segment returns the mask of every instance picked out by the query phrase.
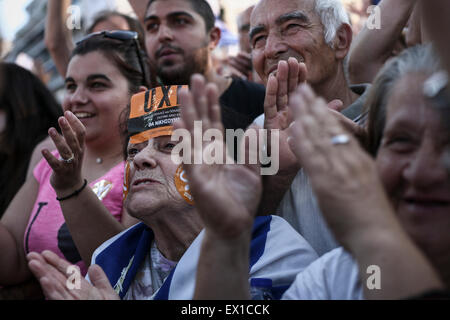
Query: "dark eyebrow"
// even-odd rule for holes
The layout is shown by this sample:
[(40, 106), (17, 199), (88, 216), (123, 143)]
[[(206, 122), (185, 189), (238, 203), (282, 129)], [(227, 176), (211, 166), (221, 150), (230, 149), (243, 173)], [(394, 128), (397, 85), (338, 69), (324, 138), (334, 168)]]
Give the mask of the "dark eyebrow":
[(109, 82), (111, 82), (111, 80), (106, 76), (102, 74), (94, 74), (89, 76), (88, 75), (87, 81), (91, 81), (99, 79), (105, 80)]
[(257, 34), (265, 30), (266, 30), (265, 26), (261, 25), (257, 25), (259, 26), (256, 26), (252, 28), (251, 29), (249, 33), (249, 38), (251, 39)]
[[(301, 11), (294, 11), (282, 15), (277, 18), (275, 22), (278, 26), (290, 20), (298, 20), (304, 23), (310, 23), (310, 20), (306, 14)], [(258, 25), (254, 27), (250, 30), (249, 36), (251, 40), (257, 33), (258, 33), (265, 30), (266, 29), (264, 25)]]
[[(167, 18), (172, 19), (181, 16), (186, 16), (193, 20), (194, 18), (192, 15), (187, 12), (183, 11), (175, 11), (177, 12), (172, 12), (167, 15)], [(154, 15), (150, 15), (144, 19), (144, 23), (145, 22), (149, 20), (158, 20), (159, 18), (158, 16)]]
[(282, 15), (277, 18), (275, 22), (278, 25), (280, 25), (290, 20), (299, 20), (304, 23), (310, 23), (310, 19), (309, 18), (304, 12), (300, 11), (294, 11)]
[(249, 30), (250, 28), (250, 24), (245, 24), (241, 26), (237, 29), (242, 32), (243, 31)]

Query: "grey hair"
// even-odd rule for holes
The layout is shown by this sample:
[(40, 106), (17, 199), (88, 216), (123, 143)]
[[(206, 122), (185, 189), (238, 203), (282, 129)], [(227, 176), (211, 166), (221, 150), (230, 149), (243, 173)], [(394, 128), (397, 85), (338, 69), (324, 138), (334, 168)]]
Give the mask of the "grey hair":
[(372, 155), (376, 156), (381, 142), (385, 126), (387, 104), (397, 81), (409, 74), (414, 73), (421, 73), (431, 75), (442, 69), (441, 61), (431, 45), (424, 46), (420, 45), (405, 50), (401, 54), (385, 64), (378, 74), (374, 81), (366, 102), (365, 108), (369, 113), (368, 127), (369, 135), (367, 143), (367, 147)]
[(336, 36), (337, 32), (341, 25), (346, 24), (350, 25), (350, 21), (349, 16), (341, 1), (342, 0), (315, 0), (315, 10), (318, 15), (319, 16), (324, 27), (324, 34), (325, 42), (333, 49), (333, 42)]

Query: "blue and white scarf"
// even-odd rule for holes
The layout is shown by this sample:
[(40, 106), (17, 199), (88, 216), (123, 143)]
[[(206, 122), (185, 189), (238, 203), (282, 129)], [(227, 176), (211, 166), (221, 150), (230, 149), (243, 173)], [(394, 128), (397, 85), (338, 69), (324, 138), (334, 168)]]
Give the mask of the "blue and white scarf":
[[(255, 278), (271, 279), (273, 284), (272, 291), (274, 298), (279, 299), (295, 279), (296, 275), (304, 269), (313, 261), (318, 258), (317, 254), (305, 240), (282, 218), (275, 216), (257, 217), (254, 224), (250, 252), (250, 279)], [(95, 251), (92, 260), (92, 264), (96, 264), (102, 267), (112, 285), (118, 294), (123, 299), (131, 285), (145, 258), (149, 254), (154, 235), (150, 228), (141, 223), (136, 225), (107, 241)], [(197, 264), (199, 259), (204, 232), (202, 232), (187, 250), (177, 265), (164, 282), (162, 286), (152, 297), (156, 300), (189, 300), (193, 299), (195, 288)]]

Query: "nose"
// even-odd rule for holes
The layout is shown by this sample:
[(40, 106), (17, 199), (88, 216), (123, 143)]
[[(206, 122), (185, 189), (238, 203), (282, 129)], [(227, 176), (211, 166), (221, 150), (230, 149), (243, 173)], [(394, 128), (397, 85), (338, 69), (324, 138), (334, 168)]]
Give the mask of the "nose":
[(160, 42), (165, 42), (172, 41), (173, 39), (173, 34), (171, 29), (167, 26), (163, 24), (162, 23), (159, 27), (158, 34), (158, 38)]
[(89, 101), (88, 95), (86, 93), (84, 89), (80, 86), (78, 86), (76, 90), (76, 91), (71, 94), (69, 94), (68, 101), (70, 105), (70, 107), (86, 105)]
[(412, 156), (410, 161), (404, 172), (404, 177), (411, 185), (420, 190), (428, 189), (446, 182), (448, 178), (448, 173), (442, 160), (443, 152), (437, 150), (431, 144), (420, 146), (420, 149)]
[(152, 146), (148, 146), (143, 149), (137, 154), (135, 156), (133, 161), (135, 166), (137, 170), (151, 169), (156, 168), (157, 164), (156, 157), (155, 159), (156, 151)]
[(288, 47), (283, 40), (280, 35), (273, 32), (271, 32), (267, 37), (264, 52), (266, 58), (275, 60), (279, 58), (280, 56), (288, 51)]

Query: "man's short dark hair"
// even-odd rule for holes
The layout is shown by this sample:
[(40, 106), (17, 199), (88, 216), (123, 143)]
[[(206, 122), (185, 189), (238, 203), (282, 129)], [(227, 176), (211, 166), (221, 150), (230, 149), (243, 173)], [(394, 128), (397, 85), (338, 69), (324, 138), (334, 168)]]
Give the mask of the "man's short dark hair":
[[(205, 23), (207, 33), (208, 32), (215, 26), (215, 17), (211, 7), (207, 1), (203, 0), (183, 0), (189, 2), (193, 10), (201, 16), (202, 16)], [(147, 14), (150, 5), (159, 0), (149, 0), (146, 11)]]

